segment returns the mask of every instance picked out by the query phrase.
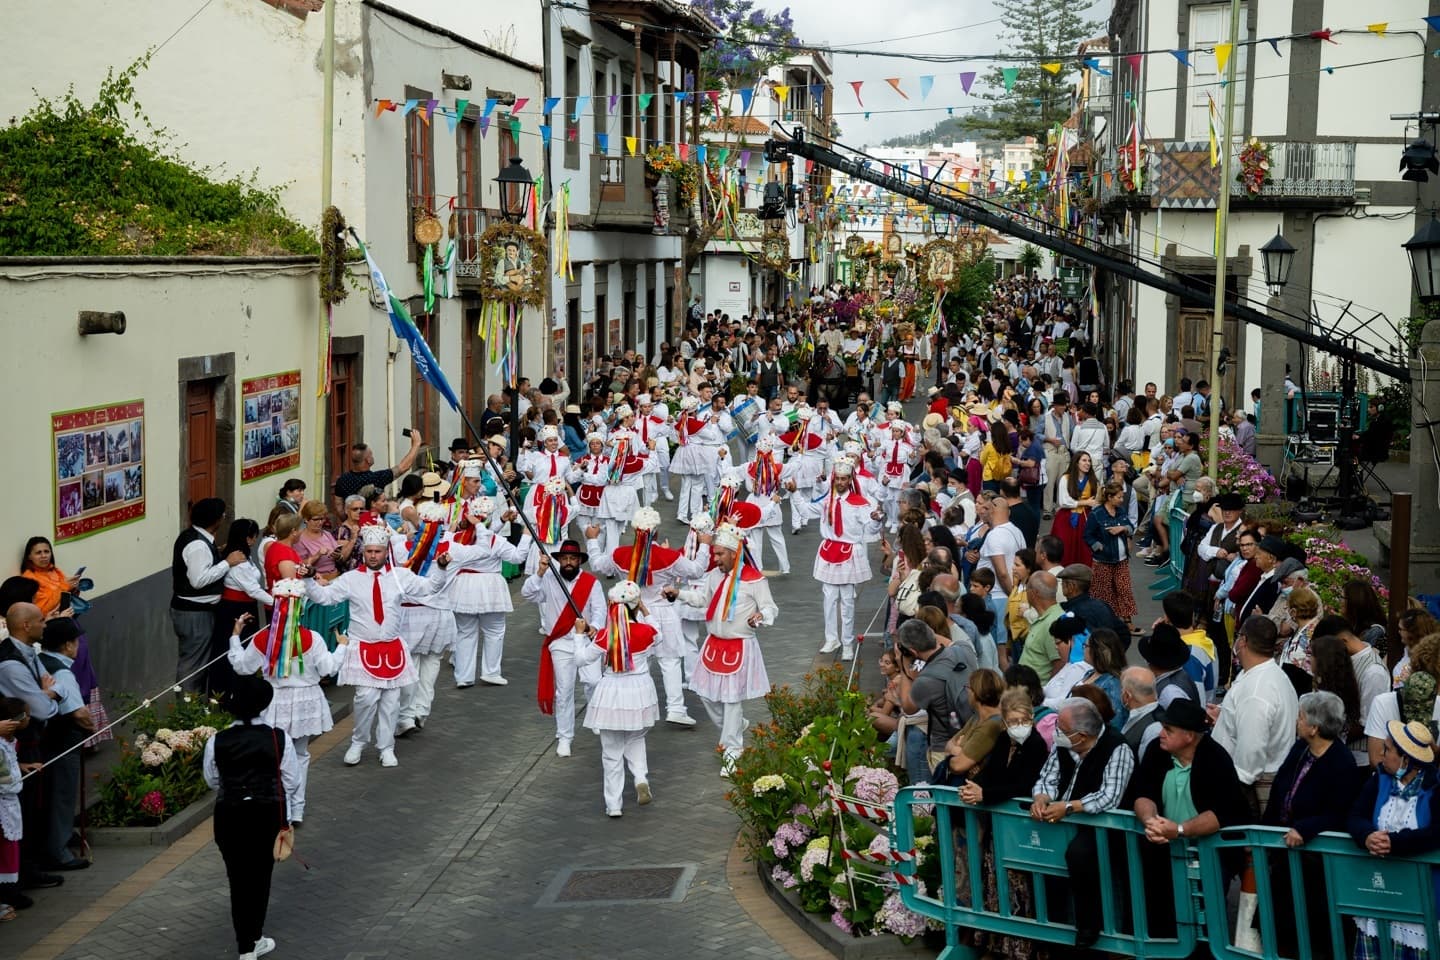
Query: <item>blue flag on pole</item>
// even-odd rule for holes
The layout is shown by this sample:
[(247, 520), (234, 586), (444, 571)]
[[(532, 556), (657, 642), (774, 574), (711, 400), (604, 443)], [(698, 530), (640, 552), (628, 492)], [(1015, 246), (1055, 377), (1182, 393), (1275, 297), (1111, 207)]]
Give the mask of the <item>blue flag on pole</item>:
[(365, 258), (375, 287), (388, 306), (389, 317), (396, 336), (409, 348), (417, 373), (445, 399), (454, 410), (459, 408), (459, 401), (433, 354), (400, 300), (393, 295), (378, 265), (352, 227), (350, 231)]

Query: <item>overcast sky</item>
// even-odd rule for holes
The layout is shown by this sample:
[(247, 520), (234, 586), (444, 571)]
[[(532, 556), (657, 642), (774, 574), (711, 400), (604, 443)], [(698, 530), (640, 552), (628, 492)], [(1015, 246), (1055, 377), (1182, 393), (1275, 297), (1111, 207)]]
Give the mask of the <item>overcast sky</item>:
[[(990, 53), (999, 50), (999, 13), (991, 0), (762, 0), (767, 10), (789, 6), (801, 41), (829, 43), (832, 47), (860, 47), (889, 52), (931, 54)], [(845, 142), (853, 146), (874, 145), (888, 138), (925, 130), (947, 117), (947, 107), (954, 107), (958, 117), (982, 100), (963, 93), (959, 72), (973, 70), (983, 77), (987, 64), (967, 65), (878, 56), (834, 56), (835, 112)], [(922, 103), (919, 86), (921, 75), (934, 75), (933, 88)], [(909, 101), (901, 99), (884, 80), (898, 76)], [(1093, 3), (1092, 18), (1100, 20), (1109, 7), (1108, 0)], [(858, 105), (849, 81), (864, 80), (860, 94), (865, 106)], [(971, 92), (978, 93), (982, 85), (978, 79)]]

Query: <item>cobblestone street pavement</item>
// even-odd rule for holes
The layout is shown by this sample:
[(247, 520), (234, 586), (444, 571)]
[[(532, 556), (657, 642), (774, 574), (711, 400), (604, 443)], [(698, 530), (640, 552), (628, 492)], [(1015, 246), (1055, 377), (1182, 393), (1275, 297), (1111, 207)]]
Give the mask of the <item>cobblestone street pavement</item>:
[[(724, 957), (789, 955), (738, 904), (724, 871), (738, 825), (726, 806), (715, 748), (717, 732), (692, 694), (693, 730), (660, 723), (647, 738), (654, 804), (640, 809), (628, 784), (623, 819), (607, 819), (602, 801), (598, 738), (578, 729), (572, 758), (555, 757), (552, 719), (539, 714), (534, 696), (539, 642), (536, 609), (518, 600), (519, 580), (504, 653), (507, 687), (454, 688), (446, 667), (427, 729), (398, 743), (399, 769), (382, 769), (372, 748), (357, 769), (342, 766), (343, 742), (312, 763), (307, 818), (296, 847), (311, 869), (292, 861), (277, 866), (266, 933), (279, 941), (276, 957), (375, 958), (522, 956), (532, 958)], [(95, 960), (234, 957), (224, 871), (206, 821), (188, 838), (193, 854), (101, 921), (64, 951), (40, 944), (26, 956)], [(813, 665), (822, 639), (820, 590), (809, 574), (819, 535), (815, 525), (789, 540), (793, 573), (770, 584), (782, 612), (778, 624), (760, 634), (772, 682), (796, 682)], [(36, 907), (11, 929), (30, 927), (22, 950), (53, 926), (57, 933), (119, 881), (111, 896), (126, 899), (164, 866), (153, 862), (133, 882), (104, 867), (107, 858), (136, 856), (132, 851), (101, 848), (91, 874), (71, 874), (63, 901), (40, 890)], [(575, 878), (562, 890), (567, 870), (672, 866), (681, 869), (629, 877)], [(883, 598), (884, 585), (876, 580), (857, 601), (857, 621), (862, 628)], [(683, 538), (672, 504), (662, 504), (666, 533), (675, 544)], [(765, 716), (762, 701), (746, 705), (752, 719)], [(586, 902), (550, 904), (562, 893)], [(614, 903), (642, 896), (663, 898), (637, 903)], [(671, 900), (671, 880), (685, 885)]]

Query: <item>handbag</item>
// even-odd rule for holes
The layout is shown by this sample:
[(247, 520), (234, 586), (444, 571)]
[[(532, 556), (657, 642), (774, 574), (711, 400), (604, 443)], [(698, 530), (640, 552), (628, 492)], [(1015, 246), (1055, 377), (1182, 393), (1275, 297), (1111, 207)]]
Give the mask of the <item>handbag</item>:
[(1019, 468), (1018, 477), (1018, 482), (1022, 487), (1035, 486), (1040, 483), (1040, 468), (1038, 462), (1028, 466), (1023, 466)]
[(277, 731), (272, 727), (272, 739), (276, 748), (277, 790), (279, 794), (281, 823), (273, 844), (273, 857), (276, 862), (286, 861), (292, 855), (295, 841), (293, 828), (285, 817), (286, 803), (281, 775), (281, 745), (279, 744)]

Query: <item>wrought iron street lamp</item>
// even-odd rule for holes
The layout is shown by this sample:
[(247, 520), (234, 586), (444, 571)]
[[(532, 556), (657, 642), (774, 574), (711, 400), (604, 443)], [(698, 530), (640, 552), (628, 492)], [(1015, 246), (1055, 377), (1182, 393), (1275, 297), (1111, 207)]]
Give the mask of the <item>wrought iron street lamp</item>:
[(523, 223), (532, 201), (534, 190), (534, 182), (531, 174), (523, 165), (519, 156), (512, 156), (508, 164), (494, 179), (500, 188), (500, 207), (502, 214), (507, 221), (513, 223)]
[(1440, 301), (1440, 222), (1432, 212), (1432, 217), (1404, 246), (1410, 259), (1413, 278), (1416, 294), (1421, 303), (1428, 304)]
[(1288, 282), (1296, 251), (1277, 229), (1277, 234), (1260, 248), (1265, 279), (1266, 284), (1272, 296), (1279, 296)]

